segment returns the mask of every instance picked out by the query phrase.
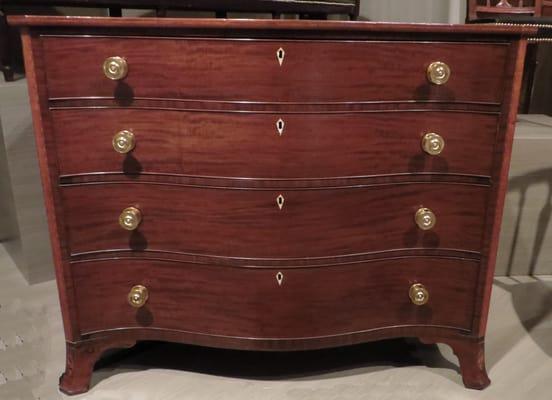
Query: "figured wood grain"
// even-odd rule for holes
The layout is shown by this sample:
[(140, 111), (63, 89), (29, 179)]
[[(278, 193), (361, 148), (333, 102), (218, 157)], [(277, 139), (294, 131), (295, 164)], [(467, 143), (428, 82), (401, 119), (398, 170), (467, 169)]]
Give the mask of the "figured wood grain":
[[(488, 384), (484, 366), (483, 342), (500, 220), (505, 192), (526, 34), (534, 34), (536, 30), (523, 28), (283, 21), (235, 21), (132, 19), (32, 18), (10, 18), (10, 22), (30, 26), (27, 57), (31, 56), (33, 103), (48, 212), (54, 231), (59, 285), (69, 347), (68, 372), (82, 371), (62, 382), (63, 391), (74, 393), (85, 391), (93, 362), (104, 349), (143, 340), (171, 340), (217, 347), (271, 350), (293, 350), (334, 346), (398, 336), (417, 336), (427, 341), (450, 343), (459, 355), (466, 387), (482, 388)], [(283, 112), (325, 114), (374, 110), (399, 112), (420, 110), (476, 112), (497, 118), (494, 143), (487, 142), (486, 123), (473, 125), (451, 112), (451, 124), (477, 129), (476, 144), (493, 148), (485, 155), (473, 154), (471, 160), (457, 159), (453, 168), (490, 167), (490, 175), (449, 174), (437, 169), (375, 176), (300, 178), (205, 177), (165, 173), (126, 174), (121, 171), (92, 171), (60, 176), (58, 157), (72, 145), (62, 123), (53, 127), (53, 116), (63, 108), (117, 107), (119, 111), (162, 108), (202, 112), (221, 111), (272, 114)], [(127, 50), (131, 71), (125, 83), (105, 82), (100, 63), (115, 50)], [(224, 155), (224, 161), (232, 163), (232, 155), (223, 151), (226, 146), (268, 173), (275, 164), (269, 153), (241, 151), (224, 137), (213, 157)], [(436, 58), (451, 65), (454, 74), (448, 84), (430, 88), (425, 79), (425, 67)], [(116, 221), (121, 210), (131, 205), (143, 208), (143, 224), (133, 234), (122, 230)], [(138, 282), (153, 288), (149, 304), (138, 313), (125, 303), (129, 288)], [(428, 307), (411, 308), (406, 290), (413, 282), (424, 280), (432, 295)], [(414, 226), (413, 213), (422, 205), (434, 210), (438, 219), (435, 231), (421, 232)], [(300, 171), (306, 176), (331, 169), (309, 153), (303, 156), (312, 166)], [(232, 116), (228, 121), (216, 120), (220, 126), (233, 126), (246, 150), (248, 134)], [(379, 165), (375, 158), (365, 164), (382, 170), (405, 166), (387, 156)], [(215, 168), (204, 155), (194, 154), (198, 171)], [(276, 62), (275, 49), (286, 44), (286, 60), (281, 68)], [(325, 144), (311, 136), (304, 143), (323, 153)], [(358, 161), (346, 157), (335, 165), (344, 172)], [(159, 122), (161, 132), (174, 132), (170, 117)], [(169, 168), (182, 167), (182, 156), (175, 160), (166, 150)], [(280, 192), (286, 198), (282, 211), (274, 201)], [(237, 161), (232, 167), (237, 175), (248, 169)], [(403, 124), (390, 122), (387, 127), (402, 132)], [(277, 272), (285, 272), (282, 286), (274, 279)], [(451, 143), (466, 145), (458, 132)], [(312, 132), (305, 121), (302, 132)], [(373, 126), (385, 127), (383, 118)], [(400, 155), (409, 151), (395, 146)], [(350, 133), (344, 122), (342, 132)]]
[[(492, 159), (487, 155), (492, 152), (496, 133), (497, 116), (486, 114), (441, 112), (365, 113), (312, 114), (195, 112), (113, 109), (57, 110), (52, 112), (58, 161), (61, 175), (114, 172), (123, 172), (127, 174), (154, 173), (180, 174), (191, 176), (272, 178), (318, 178), (368, 176), (372, 175), (431, 172), (451, 174), (490, 175)], [(111, 144), (114, 134), (124, 129), (131, 130), (135, 134), (136, 148), (130, 153), (122, 155), (114, 151)], [(421, 149), (422, 137), (429, 132), (439, 133), (445, 140), (445, 150), (440, 156), (430, 156)], [(282, 135), (278, 133), (276, 122), (281, 119), (284, 125)], [(256, 154), (245, 158), (243, 154)]]
[[(275, 40), (256, 41), (252, 40), (158, 39), (103, 37), (44, 37), (43, 41), (49, 98), (89, 96), (114, 97), (129, 105), (134, 97), (170, 98), (241, 101), (324, 102), (389, 101), (408, 100), (500, 102), (502, 98), (504, 64), (508, 49), (507, 44), (475, 44), (424, 42), (409, 43), (403, 42), (305, 41)], [(122, 81), (110, 81), (103, 75), (102, 66), (105, 59), (112, 56), (124, 57), (128, 64), (128, 76)], [(453, 71), (448, 84), (439, 86), (429, 83), (426, 76), (427, 67), (434, 61), (446, 62)], [(284, 49), (285, 57), (281, 66), (276, 56), (280, 48)], [(66, 67), (69, 59), (79, 60)]]
[[(403, 325), (443, 326), (469, 331), (471, 327), (472, 294), (478, 267), (476, 262), (425, 258), (404, 260), (383, 261), (366, 264), (348, 265), (330, 268), (284, 270), (281, 286), (275, 277), (279, 270), (238, 269), (215, 266), (133, 260), (80, 263), (72, 266), (79, 300), (79, 327), (84, 334), (108, 329), (134, 327), (152, 327), (242, 338), (289, 339), (348, 334), (369, 329)], [(149, 300), (143, 308), (136, 310), (127, 303), (127, 295), (131, 287), (139, 284), (148, 288)], [(430, 294), (430, 301), (424, 306), (415, 306), (410, 300), (408, 293), (410, 286), (415, 282), (424, 283)]]
[[(293, 190), (280, 192), (272, 190), (234, 190), (126, 183), (122, 184), (100, 184), (64, 187), (61, 192), (71, 254), (119, 249), (180, 251), (207, 255), (270, 258), (289, 258), (346, 255), (364, 252), (418, 247), (462, 249), (479, 252), (480, 248), (488, 189), (476, 186), (425, 184), (418, 184), (352, 189)], [(127, 232), (118, 225), (118, 217), (122, 210), (132, 205), (142, 212), (142, 222), (136, 231)], [(414, 215), (421, 206), (430, 208), (437, 216), (437, 224), (432, 231), (422, 231), (415, 225)], [(276, 200), (281, 193), (285, 198), (283, 209), (279, 209)]]

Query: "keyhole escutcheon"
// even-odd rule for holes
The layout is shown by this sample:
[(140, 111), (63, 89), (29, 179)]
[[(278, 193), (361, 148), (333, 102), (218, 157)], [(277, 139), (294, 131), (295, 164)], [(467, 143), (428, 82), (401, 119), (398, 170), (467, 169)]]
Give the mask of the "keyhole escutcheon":
[(278, 131), (279, 136), (283, 136), (282, 135), (284, 132), (285, 127), (285, 123), (283, 119), (280, 118), (276, 123), (277, 133)]
[(284, 276), (282, 272), (278, 272), (276, 275), (276, 279), (279, 286), (281, 286), (283, 282)]
[(282, 66), (282, 65), (284, 61), (285, 56), (285, 52), (283, 48), (279, 48), (276, 53), (276, 56), (280, 66)]
[(280, 210), (282, 210), (284, 205), (285, 200), (283, 195), (281, 194), (277, 196), (276, 201), (277, 205)]

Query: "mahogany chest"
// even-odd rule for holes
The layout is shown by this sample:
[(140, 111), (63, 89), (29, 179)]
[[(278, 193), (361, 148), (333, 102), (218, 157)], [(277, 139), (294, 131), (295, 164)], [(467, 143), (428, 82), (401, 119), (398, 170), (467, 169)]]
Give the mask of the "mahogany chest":
[(270, 351), (318, 349), (394, 337), (417, 337), (424, 342), (449, 344), (458, 356), (465, 386), (480, 389), (490, 384), (484, 367), (484, 338), (526, 42), (527, 28), (386, 24), (354, 22), (13, 17), (11, 22), (22, 27), (28, 79), (67, 344), (67, 368), (59, 387), (70, 395), (88, 390), (93, 365), (105, 349), (130, 346), (141, 340), (167, 340), (214, 347)]

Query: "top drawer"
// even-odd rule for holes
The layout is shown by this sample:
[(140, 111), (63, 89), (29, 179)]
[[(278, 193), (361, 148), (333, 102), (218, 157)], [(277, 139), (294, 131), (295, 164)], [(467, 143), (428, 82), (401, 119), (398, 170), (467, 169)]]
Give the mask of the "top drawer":
[[(471, 43), (407, 42), (250, 40), (226, 39), (132, 38), (103, 37), (45, 37), (43, 41), (49, 98), (82, 97), (123, 97), (237, 101), (280, 102), (304, 102), (429, 101), (500, 103), (503, 95), (502, 85), (508, 48), (508, 44)], [(124, 58), (128, 68), (126, 78), (112, 81), (103, 74), (103, 61), (114, 56)], [(446, 83), (440, 85), (429, 82), (427, 70), (431, 63), (439, 61), (450, 66), (450, 77)]]

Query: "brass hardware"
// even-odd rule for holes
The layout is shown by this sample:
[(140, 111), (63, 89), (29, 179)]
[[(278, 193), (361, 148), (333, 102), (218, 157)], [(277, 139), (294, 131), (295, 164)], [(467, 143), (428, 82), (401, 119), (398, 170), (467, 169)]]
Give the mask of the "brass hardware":
[(276, 123), (277, 133), (278, 131), (279, 136), (283, 136), (282, 135), (284, 131), (285, 126), (285, 122), (280, 118)]
[(422, 142), (422, 148), (427, 154), (432, 155), (438, 155), (444, 150), (445, 144), (443, 137), (436, 133), (428, 133), (423, 136)]
[(283, 282), (284, 276), (282, 272), (278, 272), (276, 275), (276, 279), (279, 286), (281, 286)]
[(430, 230), (435, 226), (436, 222), (436, 217), (434, 213), (428, 208), (423, 207), (418, 209), (415, 215), (415, 221), (418, 227), (423, 230)]
[(128, 70), (128, 65), (126, 60), (121, 57), (115, 56), (113, 57), (109, 57), (104, 61), (103, 66), (103, 71), (106, 77), (112, 80), (119, 80), (123, 79), (127, 76)]
[(279, 48), (276, 53), (276, 56), (280, 66), (282, 66), (282, 65), (284, 61), (285, 56), (285, 52), (283, 48)]
[(431, 63), (427, 69), (427, 79), (432, 83), (436, 85), (442, 85), (446, 83), (449, 79), (451, 75), (451, 70), (449, 66), (445, 63), (440, 61), (436, 61)]
[(134, 207), (128, 207), (122, 211), (119, 217), (119, 224), (123, 229), (131, 231), (137, 229), (141, 221), (142, 217), (140, 210)]
[(139, 308), (143, 307), (146, 303), (149, 297), (148, 289), (141, 285), (135, 285), (130, 291), (128, 295), (128, 302), (131, 306), (135, 308)]
[(125, 154), (130, 152), (134, 149), (135, 145), (135, 139), (134, 135), (131, 131), (127, 130), (123, 130), (115, 134), (112, 140), (113, 149), (117, 152), (121, 154)]
[(413, 304), (420, 306), (424, 305), (428, 302), (429, 298), (429, 293), (427, 289), (426, 289), (424, 285), (417, 283), (418, 284), (413, 284), (410, 288), (409, 292), (409, 296)]
[(282, 210), (284, 205), (285, 199), (283, 195), (281, 194), (276, 198), (276, 202), (280, 210)]

